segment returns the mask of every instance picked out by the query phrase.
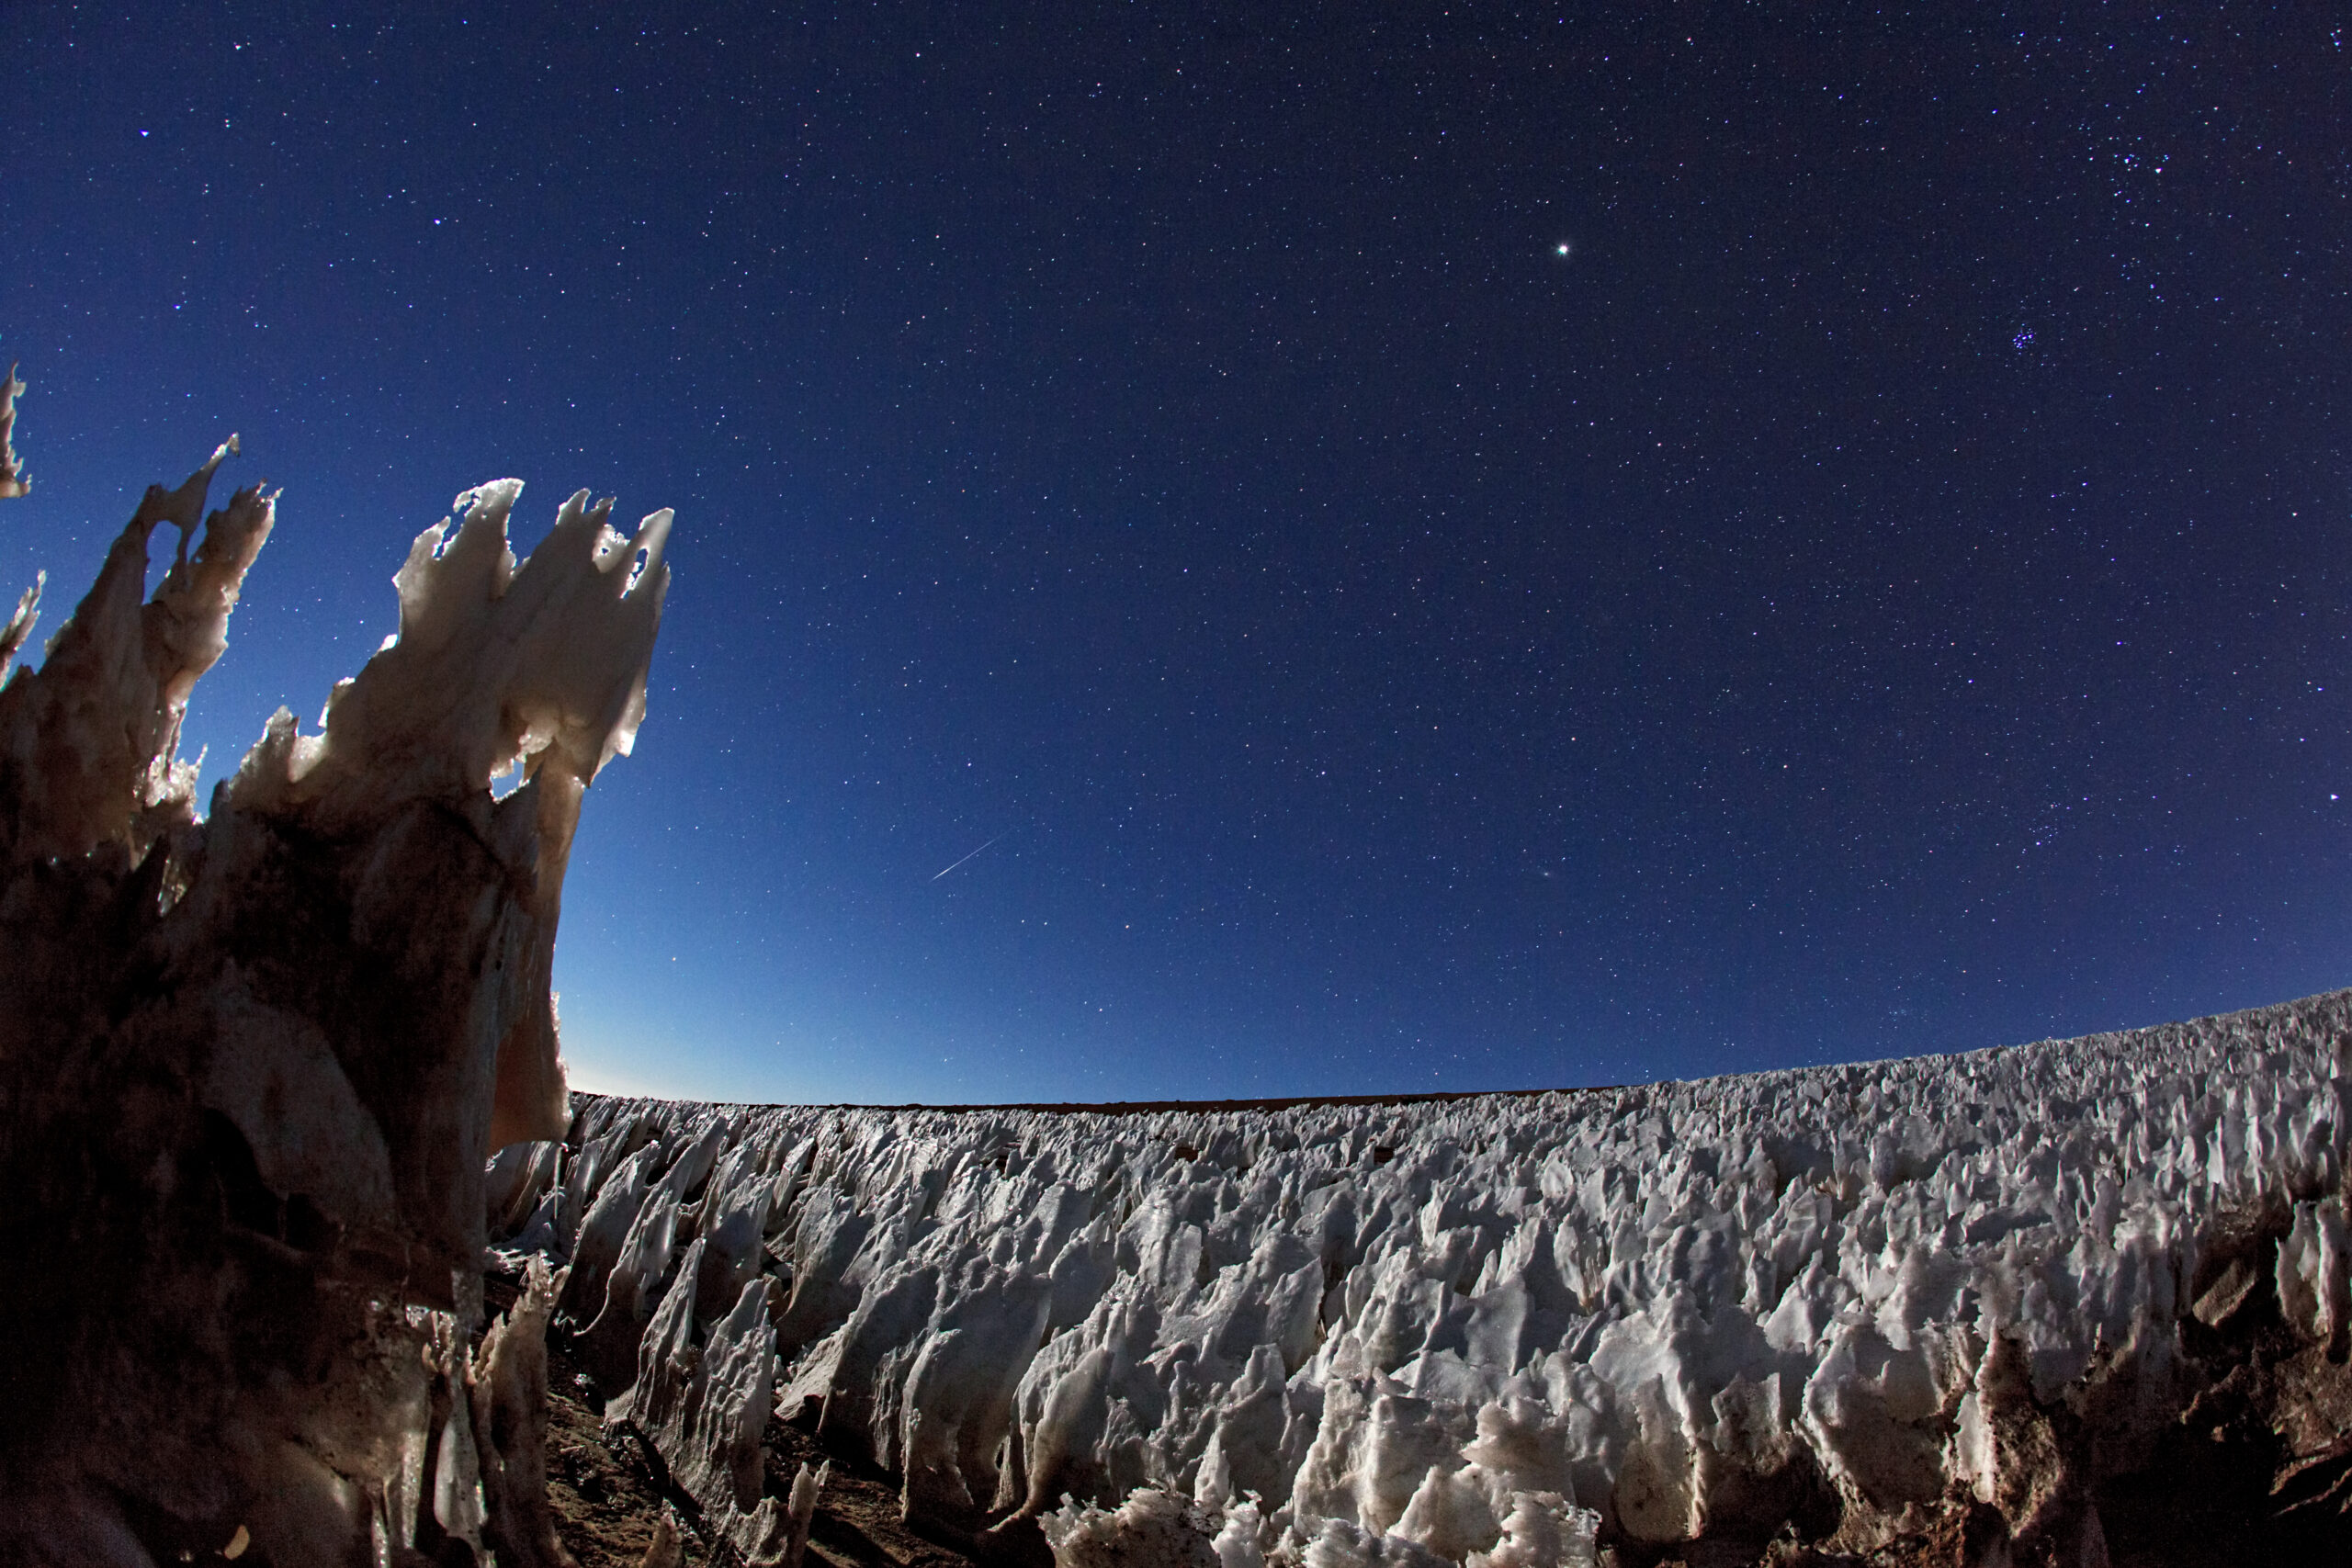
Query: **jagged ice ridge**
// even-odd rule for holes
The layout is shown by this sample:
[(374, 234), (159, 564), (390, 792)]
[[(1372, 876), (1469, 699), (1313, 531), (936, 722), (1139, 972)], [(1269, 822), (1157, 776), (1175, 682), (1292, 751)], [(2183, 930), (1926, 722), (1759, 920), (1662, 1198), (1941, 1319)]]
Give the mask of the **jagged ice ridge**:
[[(521, 1298), (481, 1343), (486, 1161), (507, 1142), (561, 1135), (570, 1115), (548, 982), (564, 869), (584, 786), (634, 736), (666, 582), (666, 511), (624, 536), (578, 494), (527, 560), (505, 543), (517, 483), (501, 479), (458, 497), (461, 525), (428, 528), (396, 577), (401, 629), (329, 700), (320, 733), (305, 735), (283, 709), (198, 818), (196, 768), (175, 755), (190, 691), (221, 653), (244, 574), (276, 525), (276, 496), (252, 486), (206, 516), (207, 489), (233, 438), (179, 489), (152, 488), (41, 662), (0, 685), (0, 1247), (11, 1273), (0, 1304), (0, 1561), (133, 1568), (229, 1551), (268, 1564), (423, 1564), (462, 1547), (523, 1568), (570, 1562), (549, 1520), (540, 1453), (547, 1422), (543, 1331), (563, 1280), (542, 1264), (526, 1273)], [(11, 451), (15, 378), (0, 385), (0, 495), (23, 492)], [(1, 672), (32, 631), (38, 584), (0, 633)], [(171, 525), (178, 547), (152, 597), (145, 591), (151, 536)], [(493, 800), (492, 777), (520, 767), (520, 785)]]
[(567, 1142), (506, 1149), (490, 1176), (493, 1235), (571, 1261), (563, 1306), (636, 1417), (718, 1518), (756, 1506), (747, 1480), (771, 1392), (780, 1415), (817, 1409), (819, 1438), (901, 1473), (908, 1516), (967, 1530), (980, 1548), (1036, 1518), (1061, 1562), (1525, 1564), (1591, 1562), (1599, 1542), (1769, 1541), (1790, 1533), (1867, 1551), (1937, 1516), (1991, 1512), (2027, 1557), (2104, 1561), (2095, 1482), (2137, 1465), (2199, 1384), (2180, 1348), (2185, 1320), (2226, 1318), (2265, 1269), (2291, 1326), (2341, 1354), (2347, 1324), (2344, 1077), (2352, 1065), (2352, 992), (2187, 1024), (1996, 1051), (1605, 1090), (1399, 1105), (1143, 1114), (715, 1106), (620, 1099), (584, 1101)]

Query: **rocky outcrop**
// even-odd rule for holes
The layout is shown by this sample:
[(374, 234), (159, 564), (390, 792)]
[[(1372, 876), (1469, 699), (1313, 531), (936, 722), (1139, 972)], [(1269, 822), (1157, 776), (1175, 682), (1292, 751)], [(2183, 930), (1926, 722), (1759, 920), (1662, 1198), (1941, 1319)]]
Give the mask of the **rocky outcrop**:
[[(560, 1137), (570, 1120), (547, 983), (566, 859), (584, 785), (634, 735), (664, 587), (665, 512), (628, 538), (575, 495), (539, 549), (518, 564), (505, 542), (514, 480), (466, 492), (458, 525), (428, 528), (396, 577), (401, 633), (329, 698), (322, 732), (305, 735), (284, 710), (198, 818), (196, 769), (175, 756), (181, 720), (196, 682), (220, 654), (244, 574), (276, 525), (276, 496), (250, 487), (205, 517), (209, 483), (234, 440), (178, 490), (152, 489), (41, 663), (0, 686), (0, 1247), (12, 1277), (0, 1300), (0, 1560), (141, 1565), (238, 1546), (243, 1561), (291, 1564), (425, 1562), (460, 1542), (521, 1563), (565, 1561), (544, 1519), (532, 1392), (559, 1276), (542, 1273), (478, 1359), (488, 1159), (510, 1141)], [(150, 536), (171, 526), (178, 547), (153, 596), (145, 592)], [(6, 638), (12, 654), (31, 627), (30, 595)], [(520, 768), (521, 785), (494, 800), (492, 775)]]
[[(594, 1320), (654, 1300), (620, 1416), (648, 1415), (652, 1439), (711, 1507), (745, 1517), (748, 1413), (727, 1400), (773, 1381), (778, 1410), (842, 1454), (899, 1473), (906, 1517), (974, 1551), (1093, 1562), (1529, 1564), (1621, 1560), (2093, 1562), (2181, 1503), (2153, 1480), (2204, 1461), (2182, 1435), (2215, 1413), (2230, 1433), (2294, 1431), (2260, 1460), (2261, 1483), (2299, 1473), (2323, 1535), (2352, 1479), (2341, 1359), (2352, 1325), (2344, 1200), (2352, 992), (2186, 1024), (1961, 1055), (1578, 1093), (1221, 1111), (888, 1111), (584, 1100), (562, 1148), (510, 1148), (492, 1174), (512, 1222), (607, 1281)], [(699, 1386), (719, 1412), (678, 1418)]]

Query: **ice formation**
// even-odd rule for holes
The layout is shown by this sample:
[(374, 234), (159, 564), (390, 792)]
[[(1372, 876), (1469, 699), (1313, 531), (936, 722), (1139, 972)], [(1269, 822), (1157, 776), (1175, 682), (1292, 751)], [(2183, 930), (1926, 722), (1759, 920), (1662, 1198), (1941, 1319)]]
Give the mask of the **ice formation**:
[(1102, 1563), (1558, 1566), (1711, 1540), (1757, 1562), (1778, 1540), (1865, 1554), (1949, 1534), (1950, 1550), (1905, 1561), (2103, 1562), (2097, 1483), (2137, 1466), (2209, 1380), (2208, 1340), (2261, 1294), (2319, 1355), (2352, 1332), (2343, 1187), (2352, 992), (2184, 1025), (1968, 1055), (1607, 1090), (1397, 1105), (1142, 1114), (741, 1107), (584, 1098), (566, 1144), (508, 1148), (492, 1170), (501, 1243), (571, 1258), (566, 1310), (590, 1335), (639, 1345), (620, 1416), (639, 1419), (721, 1528), (752, 1542), (752, 1399), (766, 1395), (839, 1450), (900, 1473), (907, 1514), (985, 1552), (1039, 1528), (1063, 1568)]
[(21, 497), (28, 493), (29, 487), (12, 443), (15, 417), (15, 399), (25, 390), (25, 385), (17, 374), (17, 367), (13, 364), (6, 378), (0, 381), (0, 499)]
[[(567, 1563), (546, 1515), (544, 1330), (566, 1278), (542, 1267), (481, 1347), (486, 1165), (507, 1142), (561, 1136), (570, 1119), (547, 981), (565, 861), (583, 787), (634, 733), (666, 581), (663, 512), (627, 539), (576, 495), (539, 549), (518, 565), (504, 536), (517, 485), (503, 480), (460, 496), (461, 526), (428, 529), (397, 577), (401, 630), (329, 702), (323, 734), (306, 736), (282, 709), (201, 819), (176, 740), (192, 687), (220, 654), (244, 573), (274, 526), (276, 496), (249, 487), (204, 517), (209, 483), (234, 438), (178, 490), (152, 489), (39, 666), (0, 685), (0, 1248), (12, 1276), (0, 1300), (0, 1562), (141, 1565), (226, 1550), (267, 1564), (415, 1563), (476, 1546), (511, 1565)], [(145, 592), (150, 536), (170, 525), (178, 548), (152, 597)], [(5, 635), (12, 655), (31, 627), (31, 594)], [(493, 800), (492, 775), (518, 765), (526, 782)]]

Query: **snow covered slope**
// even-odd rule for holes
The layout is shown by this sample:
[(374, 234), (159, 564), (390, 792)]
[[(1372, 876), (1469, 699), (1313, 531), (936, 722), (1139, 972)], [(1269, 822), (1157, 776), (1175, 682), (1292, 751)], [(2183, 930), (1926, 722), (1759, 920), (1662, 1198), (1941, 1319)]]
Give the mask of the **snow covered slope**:
[(492, 1235), (571, 1261), (563, 1303), (622, 1401), (721, 1524), (757, 1506), (757, 1439), (768, 1412), (817, 1419), (820, 1438), (902, 1473), (909, 1517), (1012, 1551), (1036, 1518), (1060, 1562), (1578, 1563), (1605, 1543), (1818, 1541), (1864, 1552), (1947, 1524), (2011, 1543), (2021, 1560), (2104, 1561), (2095, 1483), (2137, 1466), (2206, 1381), (2183, 1337), (2270, 1300), (2290, 1331), (2341, 1358), (2347, 1325), (2344, 1076), (2352, 1069), (2352, 991), (2188, 1024), (1981, 1053), (1600, 1091), (1396, 1104), (1146, 1114), (715, 1106), (581, 1097), (567, 1143), (510, 1147), (491, 1170)]

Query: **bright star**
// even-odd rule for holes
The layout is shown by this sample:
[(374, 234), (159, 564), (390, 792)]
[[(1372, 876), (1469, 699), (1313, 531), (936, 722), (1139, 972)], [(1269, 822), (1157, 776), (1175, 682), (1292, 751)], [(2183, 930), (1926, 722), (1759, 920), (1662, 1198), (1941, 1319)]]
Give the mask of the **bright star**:
[(1563, 241), (1555, 246), (1555, 254), (1564, 257), (1571, 254), (1571, 244)]

